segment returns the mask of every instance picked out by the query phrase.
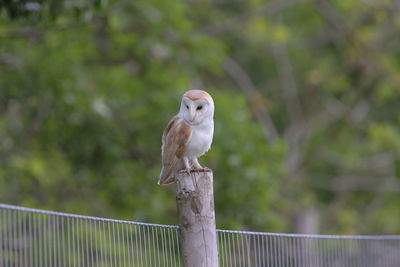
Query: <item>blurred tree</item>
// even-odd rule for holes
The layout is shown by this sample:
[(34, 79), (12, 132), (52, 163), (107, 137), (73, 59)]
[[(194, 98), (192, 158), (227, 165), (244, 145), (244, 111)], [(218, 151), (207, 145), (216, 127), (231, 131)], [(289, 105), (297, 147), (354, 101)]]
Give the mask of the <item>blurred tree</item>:
[(0, 171), (0, 201), (9, 203), (95, 215), (161, 223), (177, 223), (172, 188), (158, 187), (156, 183), (160, 167), (160, 141), (162, 131), (169, 118), (177, 112), (181, 94), (189, 88), (206, 88), (216, 99), (216, 127), (213, 149), (201, 160), (214, 170), (218, 227), (255, 230), (336, 233), (398, 233), (400, 176), (400, 129), (398, 76), (399, 30), (400, 25), (394, 0), (375, 3), (368, 1), (345, 2), (341, 1), (198, 1), (46, 1), (4, 1), (0, 15)]

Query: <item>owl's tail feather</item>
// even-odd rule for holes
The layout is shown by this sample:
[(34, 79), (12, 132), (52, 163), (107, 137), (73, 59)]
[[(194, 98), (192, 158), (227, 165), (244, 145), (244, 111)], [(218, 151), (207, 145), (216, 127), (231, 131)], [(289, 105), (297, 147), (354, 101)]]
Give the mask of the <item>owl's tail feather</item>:
[(171, 184), (175, 182), (175, 173), (179, 170), (183, 169), (184, 165), (182, 161), (179, 158), (175, 157), (174, 158), (171, 162), (165, 163), (164, 162), (163, 167), (160, 174), (158, 184), (161, 185), (166, 185)]
[(173, 177), (170, 178), (166, 180), (160, 181), (159, 179), (158, 184), (159, 185), (167, 185), (171, 184), (175, 182), (175, 178)]
[(160, 174), (158, 182), (159, 185), (166, 185), (171, 184), (175, 182), (175, 177), (173, 170), (170, 168), (166, 168), (164, 166)]

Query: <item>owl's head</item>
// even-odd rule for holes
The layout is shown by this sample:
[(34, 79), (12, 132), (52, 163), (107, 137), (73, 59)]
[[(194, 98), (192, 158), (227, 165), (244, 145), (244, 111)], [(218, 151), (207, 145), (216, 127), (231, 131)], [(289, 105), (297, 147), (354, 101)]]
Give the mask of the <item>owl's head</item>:
[(201, 123), (206, 120), (212, 119), (214, 112), (214, 103), (212, 98), (207, 92), (200, 90), (189, 90), (184, 94), (181, 102), (180, 113), (183, 117), (186, 122), (191, 125), (196, 125)]

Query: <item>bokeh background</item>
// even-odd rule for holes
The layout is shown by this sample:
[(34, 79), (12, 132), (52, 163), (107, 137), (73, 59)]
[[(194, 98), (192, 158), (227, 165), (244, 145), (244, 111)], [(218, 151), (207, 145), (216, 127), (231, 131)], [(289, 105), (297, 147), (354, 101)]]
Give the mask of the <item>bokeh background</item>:
[(189, 89), (205, 89), (213, 96), (216, 104), (214, 141), (212, 150), (199, 161), (214, 170), (217, 226), (224, 229), (331, 234), (400, 234), (400, 28), (400, 1), (384, 0), (327, 1), (323, 0), (186, 0), (90, 0), (2, 0), (0, 12), (0, 202), (81, 214), (166, 224), (178, 224), (173, 186), (159, 187), (157, 183), (161, 163), (160, 156), (161, 134), (169, 119), (177, 113), (182, 93)]

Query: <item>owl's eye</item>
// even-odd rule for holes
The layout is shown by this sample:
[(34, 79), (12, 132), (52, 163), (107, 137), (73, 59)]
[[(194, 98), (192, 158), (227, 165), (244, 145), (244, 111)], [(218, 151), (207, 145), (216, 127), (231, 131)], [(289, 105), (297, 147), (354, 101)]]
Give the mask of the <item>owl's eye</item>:
[(199, 106), (198, 105), (197, 110), (201, 110), (203, 107), (204, 106)]
[(186, 108), (189, 109), (189, 107), (190, 106), (186, 105)]

